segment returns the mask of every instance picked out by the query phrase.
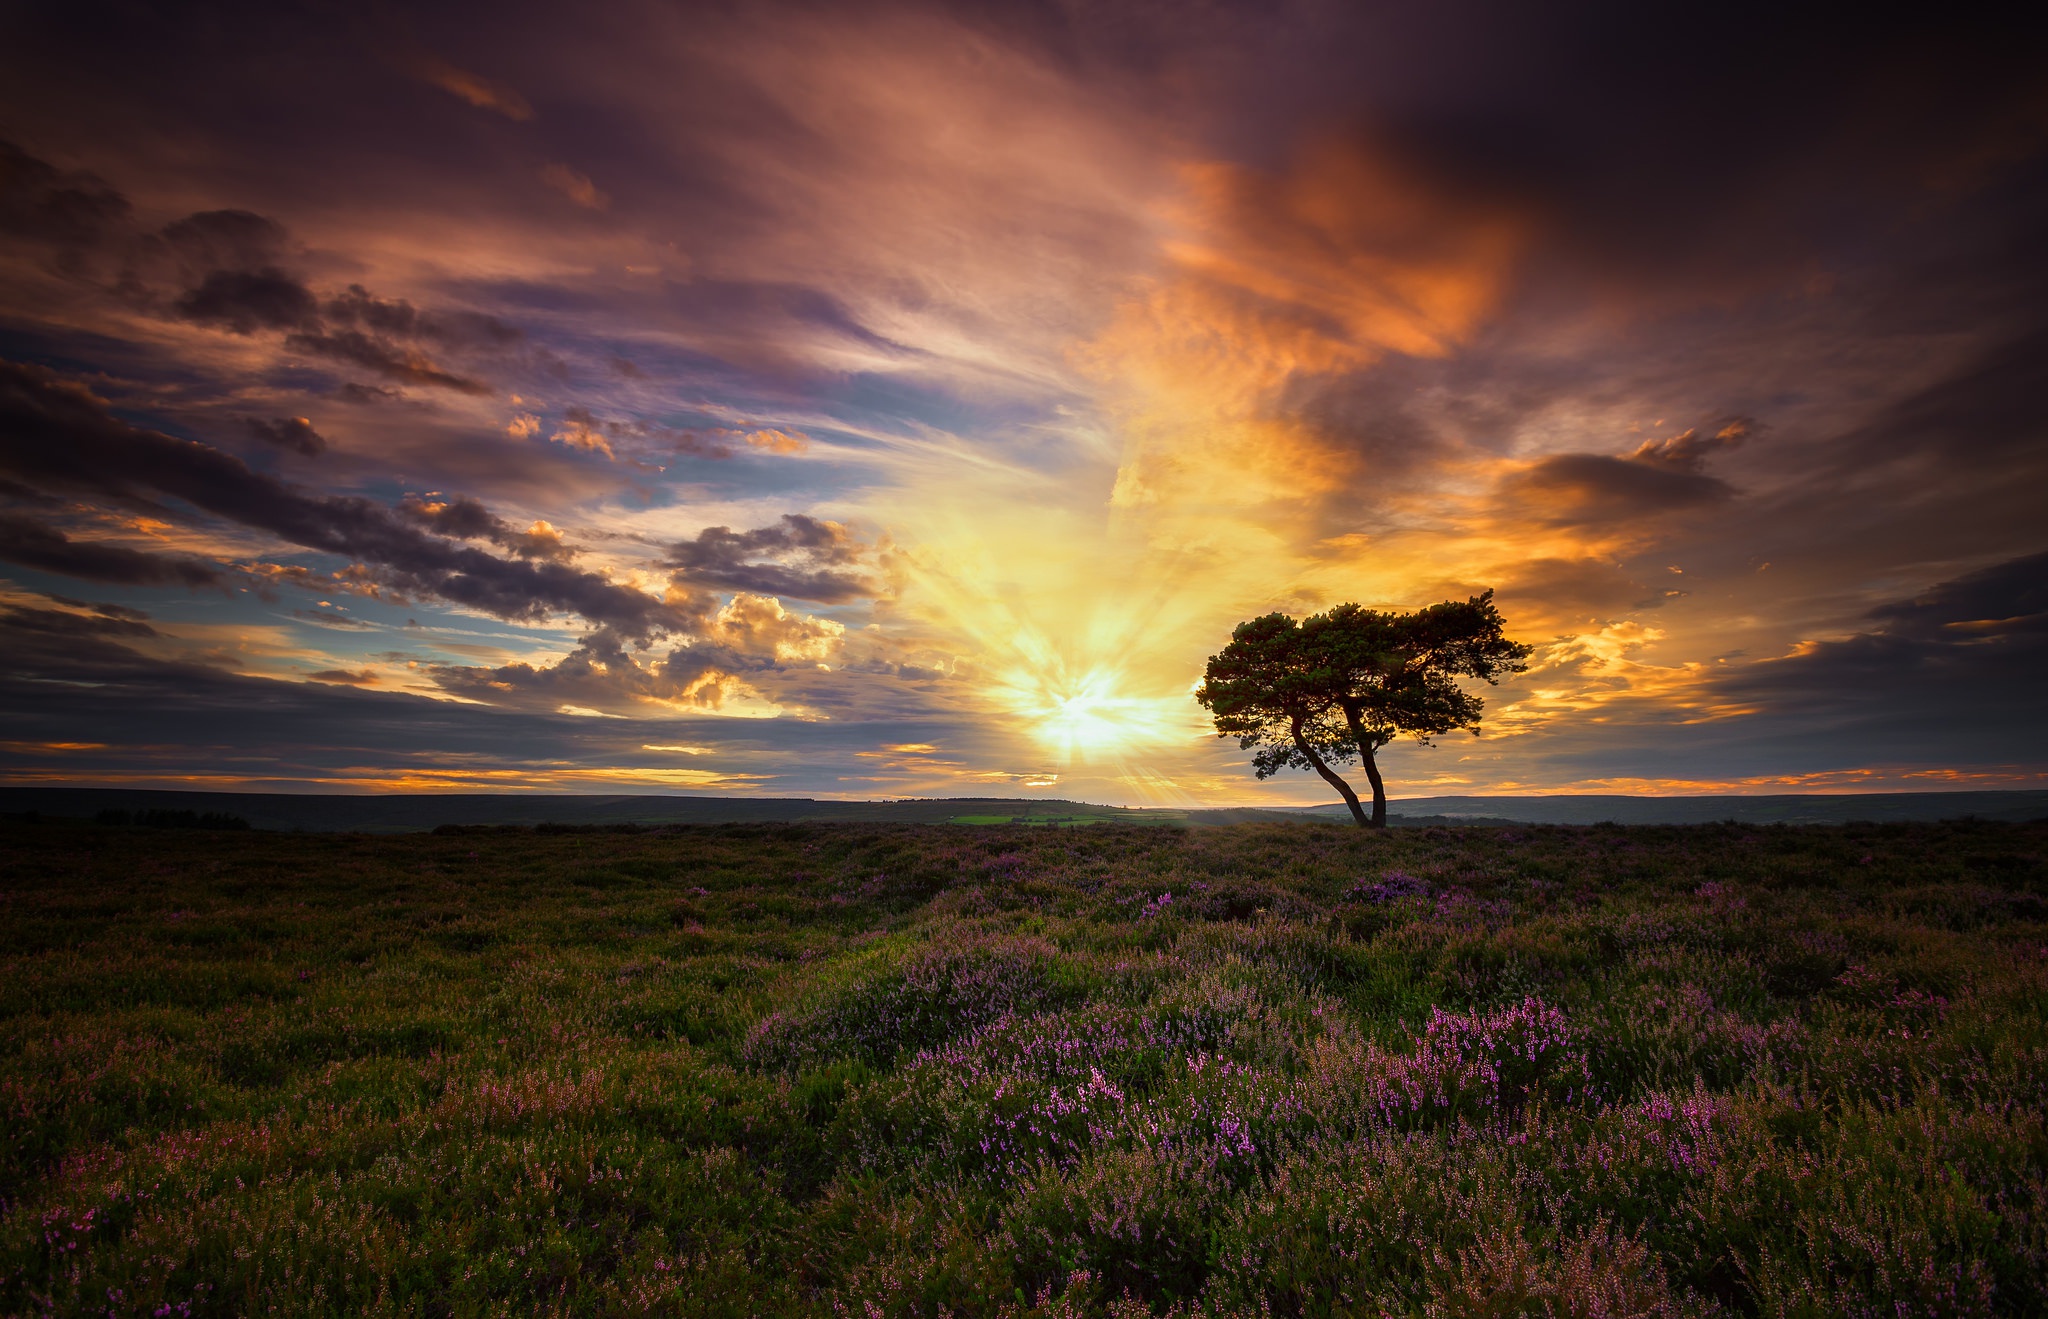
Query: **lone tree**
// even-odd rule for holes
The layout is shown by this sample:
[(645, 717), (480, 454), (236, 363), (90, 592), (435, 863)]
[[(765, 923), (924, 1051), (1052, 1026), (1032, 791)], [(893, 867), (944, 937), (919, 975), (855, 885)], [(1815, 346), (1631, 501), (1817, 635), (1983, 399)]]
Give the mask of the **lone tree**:
[[(1490, 590), (1465, 601), (1447, 601), (1410, 613), (1378, 612), (1349, 603), (1299, 621), (1277, 612), (1239, 624), (1224, 651), (1211, 657), (1196, 699), (1212, 713), (1219, 737), (1236, 736), (1241, 747), (1256, 750), (1253, 765), (1260, 780), (1288, 767), (1312, 769), (1341, 794), (1360, 827), (1386, 827), (1386, 793), (1374, 753), (1403, 733), (1427, 745), (1433, 736), (1463, 728), (1478, 733), (1483, 701), (1457, 685), (1460, 676), (1495, 683), (1501, 675), (1524, 672), (1531, 647), (1508, 640)], [(1361, 760), (1374, 795), (1370, 818), (1346, 780), (1331, 766)]]

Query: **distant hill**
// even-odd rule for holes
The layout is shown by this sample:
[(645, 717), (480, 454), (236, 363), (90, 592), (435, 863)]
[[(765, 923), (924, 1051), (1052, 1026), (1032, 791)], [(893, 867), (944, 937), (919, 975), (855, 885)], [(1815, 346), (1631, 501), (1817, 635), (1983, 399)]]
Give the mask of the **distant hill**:
[[(1812, 794), (1764, 796), (1686, 796), (1564, 795), (1517, 797), (1493, 796), (1451, 796), (1405, 799), (1390, 803), (1390, 811), (1407, 817), (1434, 816), (1456, 823), (1641, 824), (1686, 824), (1731, 820), (1748, 823), (1822, 824), (1851, 822), (1930, 821), (1970, 817), (1985, 820), (2024, 821), (2048, 819), (2048, 791), (2019, 790), (1924, 793)], [(1316, 816), (1348, 818), (1348, 808), (1339, 802), (1302, 811)]]
[[(0, 813), (92, 820), (105, 812), (182, 812), (239, 817), (257, 829), (386, 833), (425, 830), (442, 825), (663, 824), (830, 821), (987, 824), (1011, 822), (1053, 826), (1114, 822), (1184, 827), (1268, 821), (1348, 820), (1342, 803), (1310, 808), (1126, 808), (1057, 800), (970, 798), (853, 802), (810, 799), (645, 795), (438, 794), (359, 795), (195, 792), (24, 786), (0, 788)], [(1679, 824), (1734, 820), (1753, 823), (1826, 823), (1974, 818), (2017, 821), (2048, 818), (2048, 791), (1940, 793), (1669, 797), (1597, 796), (1417, 798), (1393, 802), (1389, 822), (1398, 827), (1534, 824)]]
[(1253, 809), (1201, 811), (1124, 808), (1068, 801), (995, 798), (922, 799), (856, 802), (812, 799), (650, 795), (436, 794), (367, 795), (236, 793), (42, 787), (0, 787), (0, 813), (91, 819), (109, 811), (142, 812), (184, 811), (241, 817), (257, 829), (388, 833), (424, 830), (443, 825), (627, 824), (698, 824), (823, 821), (1072, 825), (1114, 821), (1175, 826), (1302, 819), (1299, 813)]

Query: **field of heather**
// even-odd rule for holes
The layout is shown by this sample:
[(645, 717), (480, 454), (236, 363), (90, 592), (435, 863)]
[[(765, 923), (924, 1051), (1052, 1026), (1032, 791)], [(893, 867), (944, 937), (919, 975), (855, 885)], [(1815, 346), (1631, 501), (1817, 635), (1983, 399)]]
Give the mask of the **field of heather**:
[(2048, 825), (1361, 830), (1317, 824), (1216, 828), (815, 825), (361, 837), (12, 823), (0, 833), (0, 1312), (83, 1314), (1615, 1315), (2025, 1315), (2048, 1305)]

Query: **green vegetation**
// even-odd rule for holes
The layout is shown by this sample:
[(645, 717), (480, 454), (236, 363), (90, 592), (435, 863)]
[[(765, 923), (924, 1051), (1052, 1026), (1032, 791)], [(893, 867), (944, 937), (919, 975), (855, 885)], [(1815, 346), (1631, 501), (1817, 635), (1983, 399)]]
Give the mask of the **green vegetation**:
[[(1389, 803), (1375, 754), (1403, 734), (1429, 745), (1433, 737), (1458, 730), (1478, 731), (1484, 702), (1459, 679), (1496, 683), (1500, 677), (1525, 671), (1532, 647), (1507, 639), (1490, 590), (1464, 601), (1446, 601), (1409, 613), (1373, 612), (1350, 602), (1299, 621), (1278, 612), (1240, 623), (1222, 652), (1211, 657), (1193, 699), (1211, 712), (1218, 736), (1236, 737), (1241, 749), (1256, 750), (1251, 762), (1257, 778), (1265, 779), (1286, 768), (1313, 769), (1342, 799), (1359, 827), (1387, 828)], [(1332, 768), (1356, 759), (1367, 774), (1373, 801), (1369, 816), (1349, 783)]]
[(0, 1314), (1135, 1314), (2028, 1315), (2048, 1308), (2048, 825), (1357, 830), (1323, 823), (1179, 829), (754, 824), (629, 833), (484, 829), (382, 837), (0, 823)]

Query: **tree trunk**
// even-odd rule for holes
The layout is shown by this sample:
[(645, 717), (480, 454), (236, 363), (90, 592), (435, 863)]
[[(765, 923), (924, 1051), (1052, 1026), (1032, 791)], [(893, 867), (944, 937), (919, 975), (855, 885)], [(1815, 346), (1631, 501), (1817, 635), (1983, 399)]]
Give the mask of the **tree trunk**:
[[(1301, 721), (1297, 719), (1292, 722), (1291, 734), (1296, 746), (1320, 776), (1341, 794), (1359, 827), (1372, 827), (1356, 794), (1345, 780), (1334, 772), (1322, 758), (1315, 753), (1301, 733)], [(1383, 799), (1376, 798), (1379, 826), (1384, 827), (1384, 814)]]
[(1376, 744), (1368, 735), (1357, 712), (1347, 707), (1345, 711), (1347, 723), (1357, 745), (1373, 792), (1373, 809), (1370, 828), (1386, 828), (1386, 797), (1384, 783), (1376, 763), (1375, 754)]
[(1361, 742), (1361, 753), (1364, 765), (1373, 793), (1373, 806), (1371, 827), (1382, 829), (1387, 828), (1387, 801), (1384, 784), (1376, 763), (1373, 750), (1368, 743)]

